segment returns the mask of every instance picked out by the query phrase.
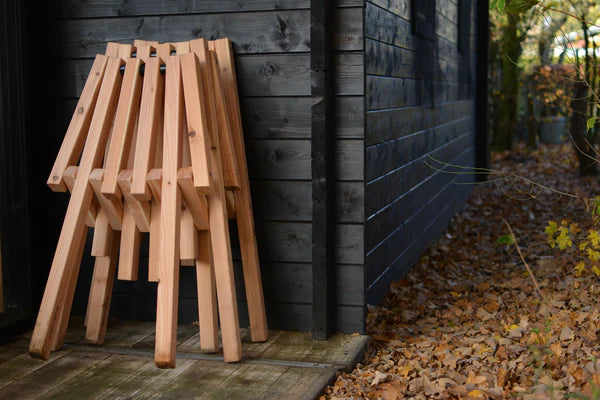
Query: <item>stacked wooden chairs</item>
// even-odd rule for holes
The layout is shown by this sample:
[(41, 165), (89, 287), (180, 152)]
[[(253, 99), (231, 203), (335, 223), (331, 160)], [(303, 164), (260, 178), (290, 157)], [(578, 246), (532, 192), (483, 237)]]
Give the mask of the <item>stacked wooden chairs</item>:
[(70, 191), (71, 195), (29, 349), (31, 356), (47, 359), (51, 350), (60, 349), (64, 342), (88, 228), (94, 228), (91, 254), (95, 261), (86, 317), (86, 339), (95, 344), (104, 343), (114, 279), (137, 280), (141, 234), (149, 232), (148, 280), (158, 282), (156, 324), (155, 363), (159, 368), (175, 367), (179, 276), (180, 265), (196, 266), (201, 350), (209, 352), (219, 351), (218, 325), (220, 321), (222, 346), (225, 362), (241, 360), (241, 343), (228, 222), (231, 217), (237, 221), (252, 341), (266, 341), (268, 334), (257, 249), (232, 49), (229, 39), (210, 41), (199, 39), (187, 42), (164, 43), (136, 40), (133, 45), (108, 43), (105, 55), (96, 56), (47, 183), (53, 191)]

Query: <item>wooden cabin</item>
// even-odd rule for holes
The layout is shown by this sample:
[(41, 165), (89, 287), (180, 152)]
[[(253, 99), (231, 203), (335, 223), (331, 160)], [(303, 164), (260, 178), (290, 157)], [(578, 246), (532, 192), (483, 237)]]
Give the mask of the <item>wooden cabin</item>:
[[(453, 185), (453, 176), (435, 171), (424, 164), (428, 156), (469, 167), (486, 165), (487, 4), (470, 0), (180, 0), (65, 0), (33, 3), (7, 0), (0, 7), (0, 113), (0, 192), (3, 311), (0, 315), (0, 328), (31, 323), (39, 305), (69, 195), (53, 193), (44, 185), (95, 54), (104, 52), (107, 41), (132, 42), (137, 38), (166, 42), (227, 37), (233, 41), (257, 233), (269, 325), (273, 329), (311, 330), (318, 339), (331, 332), (365, 332), (366, 305), (380, 303), (392, 281), (399, 278), (414, 264), (428, 243), (438, 235), (468, 196), (470, 185)], [(123, 319), (155, 319), (156, 284), (145, 281), (145, 251), (142, 255), (139, 281), (116, 283), (110, 315)], [(195, 273), (191, 268), (181, 266), (180, 322), (197, 320)], [(92, 268), (91, 256), (83, 260), (73, 313), (84, 314)], [(244, 290), (238, 261), (238, 301), (242, 322), (247, 321)], [(234, 243), (234, 258), (239, 260), (239, 251)]]

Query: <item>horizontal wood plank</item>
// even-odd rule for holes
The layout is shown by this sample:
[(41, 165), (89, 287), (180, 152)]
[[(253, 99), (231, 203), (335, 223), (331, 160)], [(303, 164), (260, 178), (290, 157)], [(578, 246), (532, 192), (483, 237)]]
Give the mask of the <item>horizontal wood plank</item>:
[(473, 120), (469, 117), (465, 117), (430, 129), (418, 132), (390, 141), (371, 146), (366, 149), (366, 180), (370, 181), (379, 177), (435, 149), (440, 147), (467, 132), (472, 132), (473, 126)]
[(435, 127), (466, 116), (470, 114), (472, 106), (472, 102), (468, 100), (438, 104), (432, 106), (416, 107), (409, 107), (369, 112), (366, 113), (366, 146), (370, 146), (398, 138), (417, 132)]

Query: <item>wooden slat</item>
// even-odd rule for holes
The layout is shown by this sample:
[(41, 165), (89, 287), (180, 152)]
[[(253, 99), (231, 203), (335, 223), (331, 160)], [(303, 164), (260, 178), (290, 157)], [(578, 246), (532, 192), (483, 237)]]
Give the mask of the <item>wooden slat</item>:
[(243, 134), (239, 106), (239, 102), (231, 42), (227, 39), (221, 39), (209, 43), (216, 53), (220, 69), (220, 81), (226, 103), (231, 124), (232, 135), (239, 172), (240, 186), (241, 190), (234, 192), (236, 216), (241, 249), (246, 293), (248, 300), (248, 308), (252, 339), (254, 341), (264, 341), (268, 339), (268, 328), (265, 309), (255, 232), (251, 197)]
[(213, 95), (214, 101), (214, 109), (216, 110), (217, 130), (219, 136), (221, 156), (223, 166), (224, 180), (226, 188), (236, 190), (240, 189), (239, 173), (233, 140), (231, 126), (232, 121), (229, 113), (223, 91), (220, 87), (220, 71), (217, 71), (214, 77), (212, 75), (207, 78), (211, 87), (215, 88)]
[(99, 167), (102, 161), (103, 151), (107, 140), (118, 98), (121, 81), (120, 67), (123, 63), (120, 59), (110, 58), (108, 62), (91, 123), (88, 136), (84, 148), (77, 176), (64, 220), (46, 287), (29, 347), (29, 352), (32, 356), (47, 359), (50, 351), (52, 330), (63, 300), (66, 295), (68, 278), (72, 271), (69, 261), (69, 255), (74, 253), (85, 223), (86, 211), (90, 206), (93, 193), (88, 181), (89, 176), (94, 168)]
[(137, 280), (138, 274), (139, 254), (141, 239), (141, 234), (137, 226), (128, 204), (125, 204), (123, 211), (123, 219), (120, 246), (119, 260), (118, 277), (119, 280), (126, 280), (133, 281)]
[(156, 43), (154, 44), (149, 44), (151, 43), (145, 44), (135, 45), (135, 42), (139, 42), (138, 41), (134, 41), (134, 46), (136, 47), (136, 57), (141, 59), (144, 63), (147, 63), (151, 57), (151, 54), (156, 51)]
[(95, 168), (89, 176), (89, 183), (95, 194), (97, 199), (109, 222), (113, 230), (121, 230), (123, 215), (123, 204), (120, 200), (110, 199), (100, 192), (104, 175), (104, 169), (100, 168)]
[[(233, 267), (227, 215), (227, 211), (220, 150), (219, 135), (215, 133), (210, 152), (210, 161), (213, 167), (214, 191), (207, 196), (209, 211), (210, 238), (215, 269), (215, 278), (217, 290), (219, 311), (224, 357), (225, 362), (233, 362), (241, 360), (241, 344)], [(218, 67), (215, 55), (211, 54), (206, 65), (202, 65), (203, 68), (210, 68), (212, 74), (216, 72)]]
[(116, 269), (116, 264), (120, 240), (118, 231), (114, 236), (110, 238), (109, 244), (111, 248), (110, 256), (96, 257), (94, 267), (92, 282), (92, 290), (90, 295), (86, 320), (86, 340), (94, 344), (102, 344), (104, 341), (108, 319), (113, 286)]
[(235, 214), (235, 197), (233, 193), (233, 192), (228, 190), (226, 192), (227, 210), (227, 214), (229, 219), (235, 219), (236, 215)]
[(139, 72), (143, 61), (139, 58), (131, 58), (127, 60), (115, 118), (114, 126), (107, 155), (103, 181), (101, 189), (101, 192), (110, 199), (120, 199), (121, 195), (117, 182), (119, 174), (126, 166), (134, 133), (134, 126), (136, 122), (140, 105), (140, 101), (142, 78)]
[(157, 56), (165, 62), (167, 61), (170, 56), (172, 51), (174, 50), (174, 46), (170, 43), (161, 43), (156, 46), (157, 52)]
[(186, 54), (190, 52), (190, 42), (188, 41), (184, 41), (182, 42), (173, 43), (173, 44), (178, 55), (182, 55)]
[(159, 199), (153, 199), (151, 202), (151, 217), (150, 226), (149, 245), (148, 268), (148, 281), (153, 282), (158, 282), (158, 276), (160, 257), (160, 245), (161, 231), (160, 233), (161, 225), (160, 219), (161, 211), (161, 205)]
[(136, 144), (136, 149), (131, 192), (133, 196), (139, 200), (150, 200), (151, 195), (150, 190), (146, 182), (147, 175), (152, 165), (153, 158), (156, 150), (157, 137), (163, 133), (158, 131), (162, 112), (164, 87), (164, 76), (160, 72), (159, 68), (162, 61), (159, 57), (153, 57), (146, 61), (140, 109), (140, 116)]
[(157, 300), (155, 364), (160, 368), (174, 368), (176, 361), (176, 345), (179, 280), (179, 244), (181, 205), (181, 195), (177, 182), (177, 173), (181, 163), (182, 142), (184, 110), (182, 87), (181, 65), (179, 56), (170, 56), (167, 60), (165, 91), (164, 133), (162, 194), (161, 203), (161, 228), (159, 276)]
[[(71, 165), (66, 168), (63, 175), (64, 182), (70, 193), (72, 191), (77, 174), (78, 168), (79, 167)], [(87, 227), (94, 227), (97, 213), (98, 205), (96, 200), (92, 198), (92, 201), (87, 213), (86, 222)]]
[(120, 172), (118, 179), (118, 183), (121, 191), (123, 193), (124, 199), (132, 215), (136, 222), (138, 229), (142, 232), (150, 232), (150, 203), (147, 201), (140, 201), (133, 196), (131, 192), (132, 179), (133, 175), (133, 170), (129, 169), (125, 169)]
[(119, 43), (118, 52), (118, 57), (119, 57), (125, 61), (126, 61), (131, 58), (132, 54), (136, 49), (134, 45), (128, 44)]
[(87, 80), (79, 99), (61, 146), (57, 157), (48, 179), (47, 184), (53, 191), (58, 191), (63, 192), (67, 190), (63, 180), (63, 175), (65, 170), (68, 166), (76, 163), (80, 156), (88, 132), (97, 98), (104, 75), (107, 62), (107, 57), (101, 55), (97, 55), (91, 69)]
[(138, 54), (139, 52), (140, 47), (145, 46), (152, 45), (150, 46), (155, 46), (159, 44), (159, 42), (146, 40), (139, 39), (135, 39), (134, 41), (134, 45), (138, 50)]
[(209, 163), (207, 154), (211, 146), (211, 121), (213, 120), (210, 116), (209, 110), (204, 103), (211, 101), (212, 95), (207, 96), (203, 86), (207, 81), (203, 77), (198, 58), (198, 54), (202, 52), (206, 52), (206, 47), (197, 46), (197, 42), (195, 40), (192, 47), (193, 53), (182, 56), (182, 70), (185, 89), (184, 91), (186, 106), (186, 112), (188, 131), (188, 138), (191, 151), (194, 185), (200, 193), (209, 193), (211, 190), (211, 184), (210, 179), (212, 166)]
[(63, 307), (56, 320), (52, 335), (52, 351), (60, 350), (63, 346), (66, 333), (68, 326), (75, 291), (86, 239), (87, 228), (84, 228), (79, 239), (79, 243), (76, 249), (76, 254), (71, 255), (69, 258), (71, 273), (69, 278), (67, 290)]
[(157, 199), (160, 203), (161, 199), (162, 181), (162, 169), (158, 168), (154, 168), (149, 171), (147, 177), (147, 182), (152, 194), (153, 198)]
[[(208, 93), (208, 88), (214, 87), (213, 79), (217, 79), (210, 74), (203, 74), (203, 78), (206, 83), (203, 87), (205, 100), (212, 103), (210, 109), (215, 111), (209, 115), (209, 120), (211, 132), (219, 132), (219, 138), (221, 145), (221, 159), (223, 163), (223, 177), (226, 188), (240, 190), (239, 174), (231, 132), (230, 120), (224, 98), (219, 91)], [(209, 53), (205, 51), (208, 45), (205, 39), (198, 39), (191, 42), (192, 50), (194, 48), (201, 65), (208, 61), (203, 58)]]
[(193, 175), (191, 167), (181, 167), (178, 172), (178, 183), (181, 190), (186, 207), (191, 213), (196, 228), (200, 230), (208, 229), (209, 224), (208, 221), (208, 214), (207, 203), (205, 197), (198, 194), (193, 185)]
[(100, 208), (97, 215), (92, 244), (91, 255), (95, 257), (104, 256), (109, 256), (111, 249), (109, 243), (112, 242), (113, 229), (110, 225), (108, 218), (104, 209)]
[(186, 205), (185, 208), (182, 212), (180, 230), (180, 263), (183, 265), (195, 265), (195, 261), (198, 256), (198, 235), (196, 227), (194, 225), (194, 220), (189, 208)]
[(211, 252), (210, 233), (206, 230), (198, 231), (198, 240), (199, 252), (196, 261), (197, 293), (200, 336), (200, 346), (203, 352), (219, 352), (217, 301), (214, 267)]
[(107, 57), (118, 57), (119, 55), (119, 48), (120, 44), (116, 42), (108, 42), (106, 46), (106, 48), (105, 53)]
[(162, 173), (162, 169), (151, 169), (148, 174), (147, 181), (153, 197), (151, 203), (151, 211), (150, 234), (149, 243), (148, 280), (154, 282), (158, 282), (158, 264), (160, 260), (160, 217), (161, 207), (160, 203), (161, 199)]

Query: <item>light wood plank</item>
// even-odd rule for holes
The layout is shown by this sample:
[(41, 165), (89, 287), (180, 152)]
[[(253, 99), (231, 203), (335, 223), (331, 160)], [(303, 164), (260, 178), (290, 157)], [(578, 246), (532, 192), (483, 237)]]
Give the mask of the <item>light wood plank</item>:
[(89, 128), (107, 63), (108, 57), (97, 54), (82, 92), (80, 96), (63, 141), (47, 182), (47, 185), (54, 191), (59, 192), (63, 192), (67, 190), (64, 180), (63, 174), (68, 166), (76, 164), (81, 154)]
[(159, 276), (157, 300), (155, 363), (159, 368), (174, 368), (176, 361), (176, 348), (179, 276), (179, 244), (181, 205), (181, 193), (177, 184), (177, 173), (181, 163), (184, 110), (180, 56), (170, 56), (167, 60), (165, 91), (164, 131), (163, 150), (163, 171), (161, 207), (161, 230)]
[(120, 241), (120, 235), (117, 231), (115, 235), (110, 237), (109, 244), (111, 248), (110, 256), (96, 257), (94, 267), (90, 296), (88, 306), (86, 330), (86, 340), (94, 344), (103, 344), (105, 338), (108, 319), (116, 269), (116, 265)]
[(121, 198), (121, 194), (119, 190), (118, 181), (119, 173), (126, 167), (134, 134), (134, 129), (139, 110), (142, 82), (142, 78), (140, 72), (140, 67), (143, 63), (140, 58), (131, 58), (127, 60), (115, 118), (114, 126), (106, 159), (106, 164), (104, 170), (104, 178), (101, 189), (102, 194), (110, 199), (117, 200)]
[(200, 230), (208, 229), (209, 225), (208, 220), (208, 211), (206, 199), (204, 196), (198, 194), (193, 184), (193, 176), (192, 167), (182, 167), (178, 172), (178, 183), (181, 190), (186, 207), (191, 213), (196, 228)]
[(219, 347), (218, 328), (217, 299), (214, 268), (211, 251), (210, 236), (208, 230), (202, 230), (198, 232), (198, 241), (199, 251), (196, 263), (197, 290), (200, 339), (200, 347), (203, 352), (219, 352)]
[(61, 304), (66, 295), (68, 278), (72, 271), (69, 261), (69, 255), (75, 253), (85, 222), (86, 212), (90, 205), (93, 193), (88, 181), (89, 176), (94, 168), (99, 167), (102, 161), (103, 151), (107, 141), (117, 103), (121, 80), (120, 68), (123, 63), (120, 59), (110, 58), (106, 67), (105, 74), (99, 93), (98, 99), (90, 125), (89, 133), (85, 144), (73, 190), (67, 209), (48, 280), (29, 347), (29, 352), (31, 356), (47, 359), (50, 351), (52, 330), (56, 319), (61, 309)]
[(198, 235), (196, 227), (194, 225), (194, 219), (187, 204), (182, 212), (180, 230), (180, 265), (195, 265), (195, 261), (198, 255)]
[(62, 309), (55, 323), (52, 336), (52, 351), (57, 351), (63, 347), (65, 337), (69, 322), (72, 305), (83, 254), (87, 235), (87, 228), (84, 228), (79, 239), (79, 244), (76, 250), (76, 254), (69, 258), (71, 263), (71, 273), (69, 278), (67, 291)]
[(156, 41), (143, 40), (141, 39), (135, 39), (134, 42), (134, 46), (138, 49), (138, 53), (140, 48), (140, 47), (145, 46), (154, 46), (154, 47), (160, 43)]
[[(71, 165), (66, 168), (63, 175), (64, 182), (66, 185), (69, 192), (73, 192), (72, 191), (77, 174), (78, 168), (79, 167)], [(88, 210), (86, 218), (86, 225), (89, 227), (94, 227), (97, 213), (98, 209), (98, 205), (96, 199), (92, 199), (92, 201)]]
[(101, 191), (102, 184), (104, 177), (104, 169), (100, 168), (95, 168), (89, 175), (89, 183), (94, 192), (99, 203), (105, 214), (108, 219), (109, 223), (113, 230), (121, 230), (123, 215), (123, 204), (120, 200), (106, 197)]
[(159, 57), (152, 57), (146, 62), (141, 100), (139, 125), (137, 135), (135, 160), (133, 170), (132, 187), (131, 191), (133, 196), (139, 200), (150, 200), (151, 194), (148, 186), (146, 180), (148, 173), (151, 167), (157, 144), (158, 136), (163, 135), (159, 128), (163, 105), (164, 83), (164, 77), (159, 69), (162, 62)]
[(105, 53), (107, 57), (119, 57), (119, 48), (120, 44), (116, 42), (108, 42), (106, 46), (106, 48)]
[(247, 164), (239, 103), (231, 43), (228, 39), (220, 39), (209, 43), (211, 47), (216, 52), (220, 69), (220, 81), (226, 102), (229, 117), (231, 121), (231, 129), (235, 152), (238, 162), (240, 185), (241, 190), (234, 192), (235, 200), (235, 209), (239, 235), (246, 294), (248, 302), (248, 310), (252, 337), (252, 341), (264, 341), (268, 339), (268, 328), (264, 303), (264, 299), (256, 239)]
[(233, 193), (233, 192), (228, 190), (226, 192), (227, 210), (227, 214), (229, 219), (235, 219), (236, 216), (235, 211), (235, 197)]
[(158, 168), (153, 168), (148, 172), (147, 181), (148, 185), (150, 188), (153, 198), (161, 202), (162, 178), (162, 169)]
[(109, 243), (112, 242), (113, 230), (109, 222), (108, 217), (104, 209), (100, 208), (97, 214), (96, 223), (94, 229), (93, 239), (92, 244), (91, 255), (95, 257), (104, 256), (109, 256), (111, 247)]
[(211, 120), (209, 111), (213, 108), (205, 106), (205, 101), (210, 102), (212, 98), (211, 94), (205, 91), (203, 86), (207, 81), (203, 78), (197, 54), (202, 51), (195, 48), (198, 46), (193, 46), (193, 53), (182, 56), (182, 70), (185, 90), (184, 91), (186, 106), (186, 112), (188, 131), (188, 137), (191, 153), (194, 185), (200, 193), (207, 193), (211, 192), (211, 181), (212, 167), (209, 163), (207, 154), (211, 146)]
[[(210, 159), (213, 169), (213, 176), (215, 184), (213, 193), (207, 195), (209, 210), (209, 218), (212, 252), (215, 269), (215, 278), (217, 290), (219, 311), (224, 357), (225, 362), (233, 362), (241, 360), (241, 341), (233, 269), (225, 193), (221, 164), (219, 135), (215, 134), (213, 140), (213, 146), (210, 152)], [(204, 68), (211, 68), (214, 73), (218, 67), (216, 58), (212, 54), (207, 65), (203, 65)]]
[(219, 135), (221, 157), (223, 165), (224, 180), (226, 188), (236, 190), (240, 190), (239, 170), (237, 165), (238, 161), (236, 157), (231, 128), (231, 117), (230, 117), (223, 91), (220, 87), (221, 83), (220, 70), (217, 70), (212, 77), (214, 90), (213, 97), (215, 110), (217, 111), (216, 116), (218, 127), (217, 131)]
[(141, 235), (128, 204), (125, 204), (123, 211), (123, 219), (121, 235), (118, 272), (118, 279), (121, 280), (135, 281), (138, 277), (139, 255), (141, 239)]
[(134, 197), (131, 192), (132, 179), (133, 175), (133, 170), (129, 169), (125, 169), (120, 172), (118, 179), (118, 183), (126, 204), (135, 221), (138, 228), (141, 232), (150, 232), (150, 203), (147, 201), (141, 201)]
[(153, 282), (158, 282), (158, 275), (160, 256), (160, 235), (161, 225), (160, 221), (161, 205), (159, 200), (152, 199), (151, 204), (151, 219), (150, 224), (149, 247), (148, 270), (148, 281)]

